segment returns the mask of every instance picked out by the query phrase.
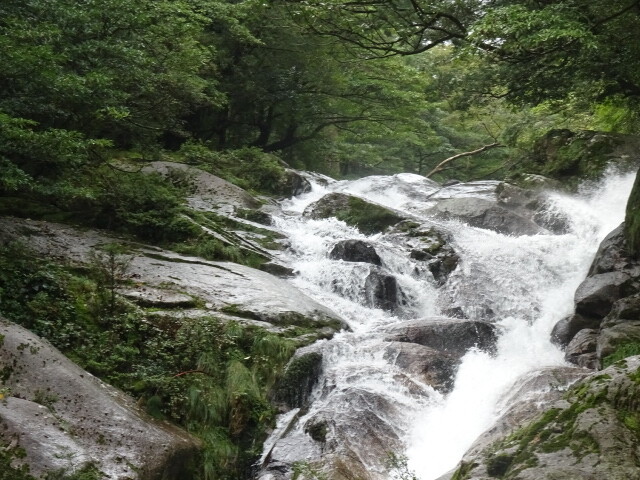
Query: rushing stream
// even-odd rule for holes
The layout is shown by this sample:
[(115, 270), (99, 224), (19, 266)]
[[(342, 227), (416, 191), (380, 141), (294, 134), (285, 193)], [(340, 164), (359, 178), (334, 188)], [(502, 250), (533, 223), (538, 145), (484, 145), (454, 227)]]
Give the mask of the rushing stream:
[[(312, 191), (282, 204), (282, 215), (275, 219), (277, 227), (288, 235), (290, 246), (281, 258), (298, 272), (293, 281), (297, 287), (344, 318), (352, 329), (313, 346), (323, 353), (322, 377), (313, 392), (310, 409), (282, 417), (284, 425), (297, 413), (301, 417), (267, 442), (270, 457), (290, 465), (303, 461), (322, 461), (329, 454), (356, 459), (372, 479), (387, 479), (380, 457), (390, 450), (407, 455), (410, 467), (421, 480), (434, 480), (453, 468), (476, 438), (493, 423), (505, 407), (503, 398), (519, 376), (543, 367), (564, 364), (562, 352), (548, 341), (554, 323), (573, 311), (573, 293), (584, 278), (600, 240), (623, 220), (624, 209), (634, 175), (613, 174), (575, 196), (550, 194), (549, 213), (564, 219), (567, 227), (562, 233), (512, 236), (469, 226), (457, 220), (436, 220), (427, 210), (442, 199), (470, 197), (495, 201), (496, 182), (477, 182), (444, 188), (417, 175), (376, 176), (353, 181), (314, 183)], [(394, 327), (410, 320), (452, 316), (452, 312), (464, 319), (488, 321), (498, 326), (499, 337), (493, 353), (472, 349), (462, 357), (452, 389), (444, 395), (398, 365), (387, 336)], [(447, 233), (460, 261), (445, 281), (438, 282), (422, 262), (411, 258), (406, 239), (392, 234), (365, 235), (335, 219), (311, 220), (301, 215), (306, 207), (329, 192), (349, 193), (404, 213), (418, 223), (433, 225)], [(372, 307), (362, 283), (372, 270), (381, 270), (395, 278), (403, 298), (392, 312)], [(381, 268), (367, 263), (328, 259), (329, 252), (338, 241), (360, 239), (372, 245), (381, 259)], [(305, 426), (324, 421), (329, 431), (327, 445), (320, 445), (305, 433)], [(264, 479), (284, 477), (262, 475)]]

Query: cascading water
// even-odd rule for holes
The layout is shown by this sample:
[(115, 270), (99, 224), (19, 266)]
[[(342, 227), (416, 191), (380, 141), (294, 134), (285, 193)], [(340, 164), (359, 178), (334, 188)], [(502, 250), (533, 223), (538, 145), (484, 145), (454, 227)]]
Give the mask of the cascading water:
[[(524, 236), (508, 236), (455, 221), (435, 220), (427, 211), (441, 199), (467, 197), (495, 200), (497, 182), (479, 182), (444, 188), (417, 175), (405, 174), (388, 177), (370, 177), (352, 182), (332, 182), (324, 186), (315, 183), (312, 192), (282, 203), (282, 212), (275, 225), (289, 236), (290, 247), (281, 258), (297, 270), (296, 286), (343, 317), (352, 329), (316, 346), (323, 355), (323, 376), (312, 396), (310, 407), (293, 423), (291, 414), (282, 418), (290, 422), (287, 433), (267, 441), (269, 458), (291, 465), (301, 461), (322, 460), (327, 456), (358, 459), (349, 466), (360, 465), (371, 479), (388, 478), (380, 457), (390, 450), (407, 454), (410, 466), (421, 480), (433, 480), (453, 468), (474, 440), (498, 418), (500, 399), (521, 375), (545, 366), (564, 364), (562, 353), (548, 341), (553, 324), (572, 311), (574, 291), (583, 279), (600, 240), (623, 220), (624, 208), (633, 180), (633, 174), (609, 174), (602, 183), (575, 196), (550, 194), (548, 209), (568, 220), (565, 233)], [(456, 311), (457, 315), (471, 320), (489, 320), (498, 326), (500, 334), (493, 354), (473, 349), (462, 358), (452, 391), (444, 396), (399, 365), (388, 337), (391, 328), (409, 319), (433, 317)], [(404, 213), (417, 224), (429, 224), (449, 233), (460, 261), (445, 282), (438, 282), (425, 266), (411, 257), (408, 245), (396, 236), (381, 234), (367, 236), (335, 219), (311, 220), (300, 215), (306, 207), (329, 192), (349, 193)], [(396, 279), (404, 300), (392, 313), (374, 307), (363, 291), (363, 279), (381, 268)], [(328, 259), (328, 253), (341, 240), (363, 240), (374, 246), (382, 261), (382, 268), (366, 263)], [(332, 440), (325, 445), (309, 438), (309, 427), (322, 421)], [(286, 477), (263, 475), (261, 479)]]

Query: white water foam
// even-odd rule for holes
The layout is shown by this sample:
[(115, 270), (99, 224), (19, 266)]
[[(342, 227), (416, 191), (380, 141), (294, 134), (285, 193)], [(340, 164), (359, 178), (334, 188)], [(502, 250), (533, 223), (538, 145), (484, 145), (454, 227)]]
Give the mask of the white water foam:
[(635, 176), (611, 174), (599, 187), (583, 193), (581, 197), (558, 195), (554, 197), (556, 208), (571, 218), (571, 232), (565, 235), (551, 236), (509, 237), (461, 228), (455, 239), (463, 249), (468, 271), (475, 261), (491, 269), (496, 288), (488, 289), (498, 296), (493, 305), (502, 315), (513, 313), (497, 323), (504, 329), (495, 356), (472, 351), (465, 356), (458, 372), (453, 391), (438, 404), (432, 405), (417, 414), (416, 426), (411, 434), (408, 451), (409, 464), (421, 480), (433, 480), (452, 469), (477, 437), (499, 417), (498, 402), (520, 376), (533, 370), (564, 363), (562, 352), (549, 341), (550, 331), (556, 322), (572, 311), (574, 291), (584, 278), (597, 247), (602, 238), (623, 221), (626, 202)]
[[(443, 287), (437, 288), (429, 274), (410, 259), (408, 250), (383, 235), (366, 236), (336, 219), (310, 220), (300, 216), (307, 206), (329, 192), (346, 192), (401, 211), (421, 221), (434, 222), (423, 214), (437, 199), (468, 196), (490, 198), (497, 182), (479, 182), (440, 189), (430, 181), (416, 175), (404, 174), (388, 177), (376, 176), (349, 182), (313, 183), (313, 191), (282, 203), (283, 215), (275, 220), (276, 226), (287, 234), (290, 244), (282, 259), (299, 273), (292, 281), (300, 290), (333, 310), (347, 321), (353, 331), (339, 333), (330, 341), (323, 342), (323, 378), (313, 395), (314, 401), (296, 429), (316, 415), (327, 415), (336, 418), (356, 417), (349, 394), (360, 392), (366, 398), (379, 398), (388, 408), (379, 414), (381, 419), (408, 447), (409, 465), (421, 480), (433, 480), (454, 467), (471, 444), (500, 414), (500, 400), (521, 375), (543, 367), (564, 364), (562, 353), (549, 342), (549, 333), (556, 322), (572, 311), (574, 291), (584, 278), (599, 241), (623, 220), (624, 209), (634, 176), (612, 174), (603, 183), (584, 190), (580, 196), (554, 194), (553, 208), (570, 219), (570, 232), (566, 234), (511, 237), (453, 222), (439, 222), (444, 229), (452, 233), (454, 246), (462, 262)], [(420, 318), (438, 315), (449, 307), (458, 307), (470, 318), (483, 319), (490, 314), (501, 330), (496, 356), (477, 351), (467, 352), (459, 369), (453, 391), (445, 397), (408, 376), (385, 358), (385, 328), (406, 318)], [(375, 268), (368, 264), (328, 259), (328, 253), (337, 242), (346, 239), (364, 240), (375, 246), (385, 269), (395, 277), (408, 298), (408, 310), (392, 313), (365, 306), (362, 290), (363, 279)], [(312, 442), (303, 446), (305, 434), (285, 442), (278, 453), (286, 463), (305, 459), (319, 448)], [(385, 479), (389, 476), (364, 455), (361, 459), (364, 465), (370, 465), (371, 478)], [(407, 434), (403, 429), (414, 427)]]

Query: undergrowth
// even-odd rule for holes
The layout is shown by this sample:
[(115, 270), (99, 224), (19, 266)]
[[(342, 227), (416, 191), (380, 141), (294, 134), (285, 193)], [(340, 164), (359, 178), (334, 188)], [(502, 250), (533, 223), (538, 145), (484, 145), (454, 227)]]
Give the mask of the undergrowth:
[[(0, 245), (0, 314), (45, 338), (70, 358), (93, 374), (132, 395), (155, 417), (177, 423), (201, 439), (203, 444), (202, 455), (192, 473), (193, 480), (239, 480), (247, 478), (250, 465), (258, 454), (267, 430), (275, 420), (275, 411), (269, 400), (270, 393), (295, 348), (293, 341), (256, 327), (244, 326), (234, 322), (224, 323), (212, 317), (171, 321), (152, 315), (112, 294), (112, 279), (105, 279), (104, 268), (70, 268), (39, 259), (20, 244)], [(16, 476), (10, 480), (31, 480), (28, 476)]]

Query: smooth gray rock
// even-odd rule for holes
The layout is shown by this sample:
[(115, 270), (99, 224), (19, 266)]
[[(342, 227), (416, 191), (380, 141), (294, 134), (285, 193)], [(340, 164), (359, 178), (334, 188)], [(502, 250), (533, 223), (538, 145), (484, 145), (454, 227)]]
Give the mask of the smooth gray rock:
[(495, 201), (479, 198), (451, 198), (439, 201), (436, 205), (427, 211), (435, 216), (444, 219), (456, 219), (466, 222), (471, 226), (495, 231), (502, 234), (513, 235), (533, 235), (546, 232), (546, 230), (539, 226), (531, 220), (498, 205)]
[(579, 331), (586, 328), (595, 329), (599, 327), (602, 319), (596, 318), (585, 317), (579, 314), (572, 314), (560, 320), (553, 328), (551, 334), (551, 339), (554, 344), (565, 348)]
[(606, 328), (613, 325), (626, 321), (632, 321), (640, 319), (640, 293), (639, 293), (617, 300), (613, 305), (610, 312), (602, 322), (602, 328)]
[(443, 393), (449, 392), (453, 386), (456, 371), (459, 365), (459, 357), (432, 348), (417, 344), (402, 342), (389, 342), (384, 349), (384, 358), (404, 372), (419, 379), (424, 383)]
[(606, 236), (600, 244), (593, 261), (588, 274), (590, 276), (598, 274), (622, 270), (629, 265), (629, 260), (626, 255), (624, 233), (624, 225), (623, 223)]
[(598, 331), (594, 329), (582, 329), (576, 334), (566, 347), (565, 354), (565, 359), (569, 362), (585, 368), (596, 369), (598, 364), (596, 354), (596, 348), (598, 341)]
[(618, 300), (623, 294), (623, 287), (631, 278), (629, 274), (623, 272), (615, 271), (605, 273), (597, 274), (587, 277), (577, 289), (574, 297), (576, 312), (585, 316), (592, 317), (603, 318), (609, 313), (614, 302)]
[(15, 438), (27, 454), (21, 461), (29, 465), (31, 474), (38, 476), (62, 468), (72, 471), (93, 462), (109, 479), (176, 480), (184, 478), (186, 464), (198, 449), (198, 442), (185, 432), (167, 423), (154, 420), (139, 409), (132, 400), (121, 392), (103, 383), (70, 361), (48, 343), (21, 327), (0, 318), (0, 362), (6, 374), (3, 384), (10, 392), (6, 402), (0, 402), (0, 435), (4, 443), (10, 444)]
[(160, 174), (167, 177), (179, 175), (183, 177), (192, 192), (187, 198), (188, 205), (195, 210), (210, 211), (217, 211), (221, 213), (230, 214), (237, 208), (257, 208), (261, 206), (260, 202), (251, 196), (244, 190), (216, 176), (195, 167), (178, 163), (162, 161), (148, 163), (142, 170), (143, 172)]
[(143, 307), (149, 307), (169, 309), (182, 309), (193, 308), (196, 303), (193, 297), (182, 293), (168, 290), (162, 290), (155, 288), (144, 286), (137, 286), (132, 288), (118, 289), (118, 293), (126, 298)]
[(381, 260), (374, 247), (370, 244), (361, 240), (345, 240), (337, 242), (329, 254), (329, 259), (368, 263), (379, 266), (382, 264)]
[[(228, 262), (207, 261), (197, 257), (191, 257), (153, 247), (136, 244), (128, 244), (132, 249), (126, 275), (135, 279), (139, 289), (148, 287), (156, 295), (172, 295), (179, 292), (199, 301), (212, 314), (218, 312), (234, 315), (240, 320), (260, 321), (283, 327), (294, 325), (321, 328), (328, 327), (335, 331), (348, 326), (337, 314), (310, 298), (286, 281), (271, 274), (246, 266)], [(29, 232), (29, 245), (35, 252), (64, 261), (87, 265), (91, 260), (91, 253), (100, 245), (112, 243), (128, 243), (123, 240), (94, 230), (82, 231), (69, 226), (45, 222), (7, 218), (0, 218), (0, 238), (24, 238), (25, 230)]]
[(497, 338), (497, 331), (495, 326), (489, 323), (481, 321), (441, 317), (435, 317), (401, 322), (388, 328), (385, 340), (391, 341), (415, 343), (457, 356), (461, 356), (473, 347), (488, 351), (494, 351)]

